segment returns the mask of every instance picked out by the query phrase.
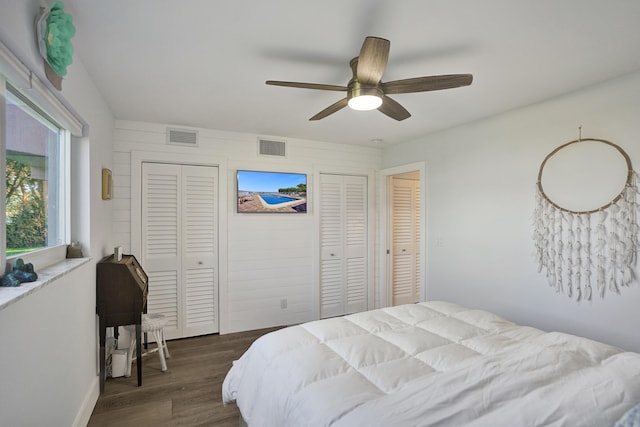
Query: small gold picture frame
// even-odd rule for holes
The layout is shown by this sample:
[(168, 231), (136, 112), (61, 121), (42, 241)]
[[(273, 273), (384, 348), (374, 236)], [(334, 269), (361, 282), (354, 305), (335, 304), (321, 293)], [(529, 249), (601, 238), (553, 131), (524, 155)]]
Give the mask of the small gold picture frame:
[(113, 185), (112, 180), (112, 173), (110, 169), (104, 168), (102, 170), (102, 200), (112, 200), (112, 189)]

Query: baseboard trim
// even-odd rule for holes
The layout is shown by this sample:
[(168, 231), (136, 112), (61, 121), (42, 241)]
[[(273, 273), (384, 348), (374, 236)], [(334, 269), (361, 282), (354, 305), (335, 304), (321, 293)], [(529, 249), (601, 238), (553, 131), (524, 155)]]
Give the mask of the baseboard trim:
[(86, 427), (89, 421), (98, 399), (100, 394), (99, 385), (99, 376), (95, 376), (92, 382), (87, 391), (85, 398), (77, 415), (72, 425), (74, 427)]

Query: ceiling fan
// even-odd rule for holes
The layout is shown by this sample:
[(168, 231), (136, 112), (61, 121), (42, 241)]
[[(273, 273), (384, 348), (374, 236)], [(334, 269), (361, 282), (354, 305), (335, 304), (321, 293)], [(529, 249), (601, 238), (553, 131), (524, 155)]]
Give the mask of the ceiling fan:
[(346, 86), (283, 81), (267, 80), (265, 84), (270, 85), (333, 91), (347, 91), (347, 96), (308, 119), (312, 121), (323, 119), (347, 106), (357, 110), (368, 110), (377, 109), (386, 115), (401, 122), (412, 115), (399, 103), (387, 96), (389, 94), (396, 94), (440, 90), (470, 85), (474, 77), (470, 74), (460, 74), (419, 77), (385, 82), (381, 81), (388, 59), (390, 46), (390, 40), (377, 37), (365, 37), (359, 56), (349, 61), (353, 76)]

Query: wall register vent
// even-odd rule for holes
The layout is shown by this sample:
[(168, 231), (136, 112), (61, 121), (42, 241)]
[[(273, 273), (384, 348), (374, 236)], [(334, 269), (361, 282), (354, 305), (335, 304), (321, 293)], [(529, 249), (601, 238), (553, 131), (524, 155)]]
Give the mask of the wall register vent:
[(198, 132), (193, 130), (171, 128), (167, 128), (167, 143), (170, 144), (197, 147), (199, 141)]
[(273, 156), (286, 157), (286, 142), (282, 141), (269, 140), (259, 139), (259, 154), (262, 155)]

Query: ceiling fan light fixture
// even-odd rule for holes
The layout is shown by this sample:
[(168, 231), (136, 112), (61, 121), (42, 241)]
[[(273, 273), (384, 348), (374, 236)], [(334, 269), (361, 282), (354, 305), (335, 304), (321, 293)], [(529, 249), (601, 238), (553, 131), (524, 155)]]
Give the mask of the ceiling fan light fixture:
[(357, 81), (350, 84), (350, 91), (348, 97), (348, 106), (354, 110), (365, 111), (376, 109), (382, 105), (383, 101), (381, 91), (375, 87), (364, 87)]
[(349, 107), (355, 110), (361, 111), (365, 111), (377, 109), (382, 104), (382, 100), (379, 96), (373, 95), (362, 95), (350, 98), (348, 102)]
[(349, 63), (353, 76), (345, 86), (298, 82), (267, 80), (265, 84), (308, 89), (347, 92), (347, 96), (337, 101), (313, 116), (308, 120), (313, 121), (322, 119), (348, 106), (353, 109), (363, 111), (377, 109), (382, 113), (398, 122), (407, 119), (412, 116), (402, 105), (387, 95), (440, 90), (470, 85), (474, 77), (470, 74), (459, 74), (428, 76), (383, 82), (382, 77), (388, 61), (390, 45), (389, 40), (378, 37), (366, 37), (358, 56), (352, 59)]

